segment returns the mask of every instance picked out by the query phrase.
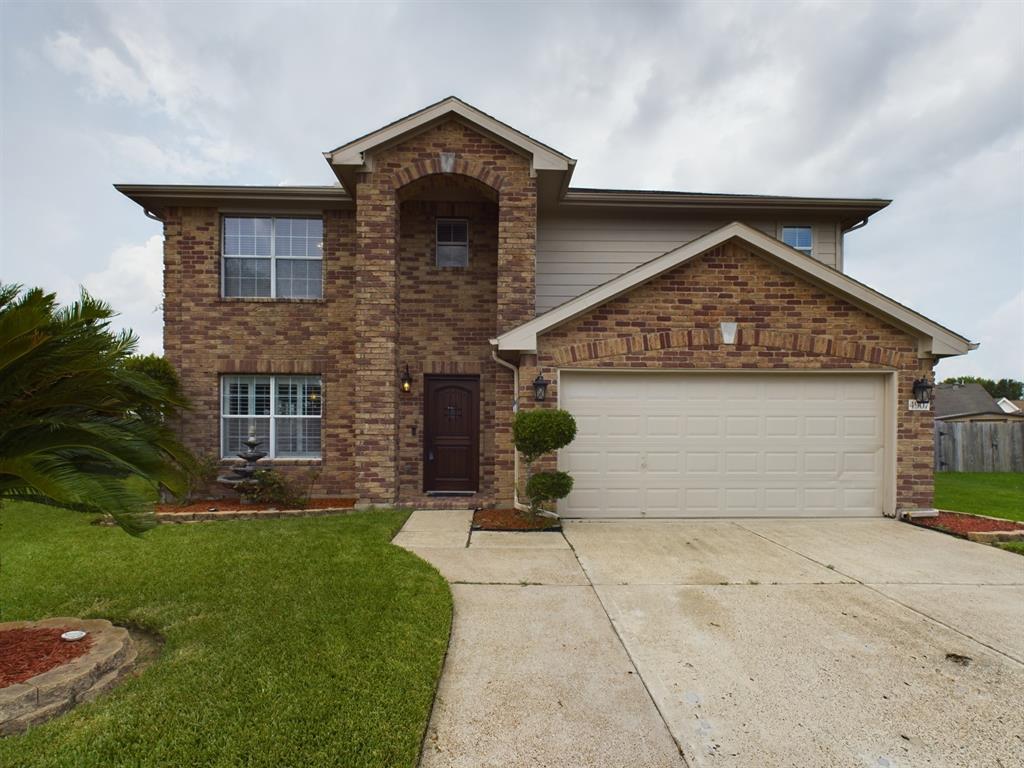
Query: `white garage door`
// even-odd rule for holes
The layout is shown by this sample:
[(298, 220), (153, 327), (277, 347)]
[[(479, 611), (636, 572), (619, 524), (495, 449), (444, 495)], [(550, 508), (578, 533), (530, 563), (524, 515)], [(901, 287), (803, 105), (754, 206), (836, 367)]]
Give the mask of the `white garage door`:
[(578, 419), (578, 438), (559, 454), (559, 465), (575, 477), (574, 491), (561, 503), (560, 512), (567, 517), (642, 517), (864, 516), (882, 514), (884, 465), (884, 383), (882, 375), (837, 373), (803, 374), (707, 373), (709, 374), (560, 372), (560, 404)]

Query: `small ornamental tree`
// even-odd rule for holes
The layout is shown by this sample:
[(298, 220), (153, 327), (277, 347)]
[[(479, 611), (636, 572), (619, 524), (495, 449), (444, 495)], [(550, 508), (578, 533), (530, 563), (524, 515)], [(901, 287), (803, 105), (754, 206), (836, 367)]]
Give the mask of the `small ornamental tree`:
[(543, 456), (558, 450), (570, 444), (576, 436), (577, 428), (574, 418), (566, 410), (541, 408), (517, 412), (513, 423), (513, 440), (516, 448), (522, 456), (526, 465), (527, 480), (525, 489), (530, 505), (530, 513), (538, 517), (544, 505), (567, 496), (573, 488), (573, 479), (568, 473), (561, 471), (533, 472), (532, 465)]

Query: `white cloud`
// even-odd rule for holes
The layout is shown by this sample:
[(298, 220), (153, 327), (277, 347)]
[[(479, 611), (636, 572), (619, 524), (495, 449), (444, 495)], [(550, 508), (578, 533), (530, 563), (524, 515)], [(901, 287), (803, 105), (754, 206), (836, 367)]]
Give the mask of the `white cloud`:
[(147, 136), (111, 134), (107, 150), (118, 156), (119, 166), (131, 168), (137, 177), (181, 177), (191, 179), (222, 178), (230, 173), (248, 157), (246, 148), (236, 146), (223, 139), (215, 139), (200, 135), (186, 137), (183, 141), (175, 137), (178, 146), (163, 146)]
[(87, 274), (81, 279), (81, 284), (90, 294), (109, 303), (120, 315), (114, 322), (115, 327), (132, 329), (141, 338), (140, 351), (144, 353), (162, 351), (162, 313), (159, 308), (162, 301), (162, 281), (163, 237), (155, 234), (140, 245), (127, 245), (119, 247), (110, 255), (106, 267), (101, 270)]
[(117, 97), (136, 104), (144, 103), (150, 97), (150, 90), (142, 75), (132, 66), (124, 61), (111, 49), (103, 46), (92, 48), (85, 46), (80, 38), (62, 31), (47, 42), (45, 50), (55, 65), (65, 73), (82, 75), (91, 95), (97, 98), (108, 98)]
[(995, 380), (1005, 378), (1024, 379), (1024, 308), (1024, 288), (1023, 288), (984, 317), (979, 326), (980, 348), (964, 356), (942, 360), (937, 368), (937, 378), (942, 379), (963, 375), (981, 376)]

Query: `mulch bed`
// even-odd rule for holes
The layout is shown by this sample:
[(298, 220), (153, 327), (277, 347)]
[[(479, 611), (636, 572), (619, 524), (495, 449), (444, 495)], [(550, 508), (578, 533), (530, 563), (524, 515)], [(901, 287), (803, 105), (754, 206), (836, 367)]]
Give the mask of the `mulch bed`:
[[(156, 505), (156, 513), (160, 514), (171, 513), (191, 514), (213, 510), (225, 512), (232, 511), (255, 511), (267, 509), (271, 506), (265, 503), (259, 504), (249, 504), (243, 503), (237, 499), (212, 499), (195, 501), (187, 504), (163, 503)], [(350, 498), (312, 498), (307, 501), (305, 508), (311, 509), (352, 508), (357, 500)]]
[(91, 646), (93, 641), (91, 636), (71, 642), (61, 640), (60, 635), (75, 627), (60, 627), (56, 628), (23, 628), (0, 631), (0, 689), (22, 682), (85, 654)]
[(472, 530), (489, 531), (561, 531), (560, 520), (543, 517), (534, 519), (528, 514), (512, 508), (504, 508), (502, 509), (479, 509), (474, 512)]
[(951, 512), (939, 512), (938, 516), (917, 518), (910, 521), (915, 525), (935, 529), (958, 536), (966, 537), (968, 533), (999, 531), (1013, 531), (1024, 530), (1024, 524), (1008, 520), (994, 519), (973, 515)]

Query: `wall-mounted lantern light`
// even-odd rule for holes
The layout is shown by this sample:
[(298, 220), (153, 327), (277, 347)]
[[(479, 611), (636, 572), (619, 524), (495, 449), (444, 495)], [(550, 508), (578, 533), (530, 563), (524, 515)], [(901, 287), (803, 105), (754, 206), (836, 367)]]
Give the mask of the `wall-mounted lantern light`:
[(401, 390), (403, 393), (407, 393), (411, 391), (412, 383), (412, 377), (410, 373), (408, 365), (406, 365), (401, 377)]
[(542, 402), (546, 400), (547, 389), (550, 382), (543, 377), (543, 373), (539, 372), (533, 383), (534, 395), (536, 402)]
[(923, 406), (928, 405), (931, 401), (934, 385), (925, 378), (918, 379), (913, 382), (913, 395), (916, 403)]

